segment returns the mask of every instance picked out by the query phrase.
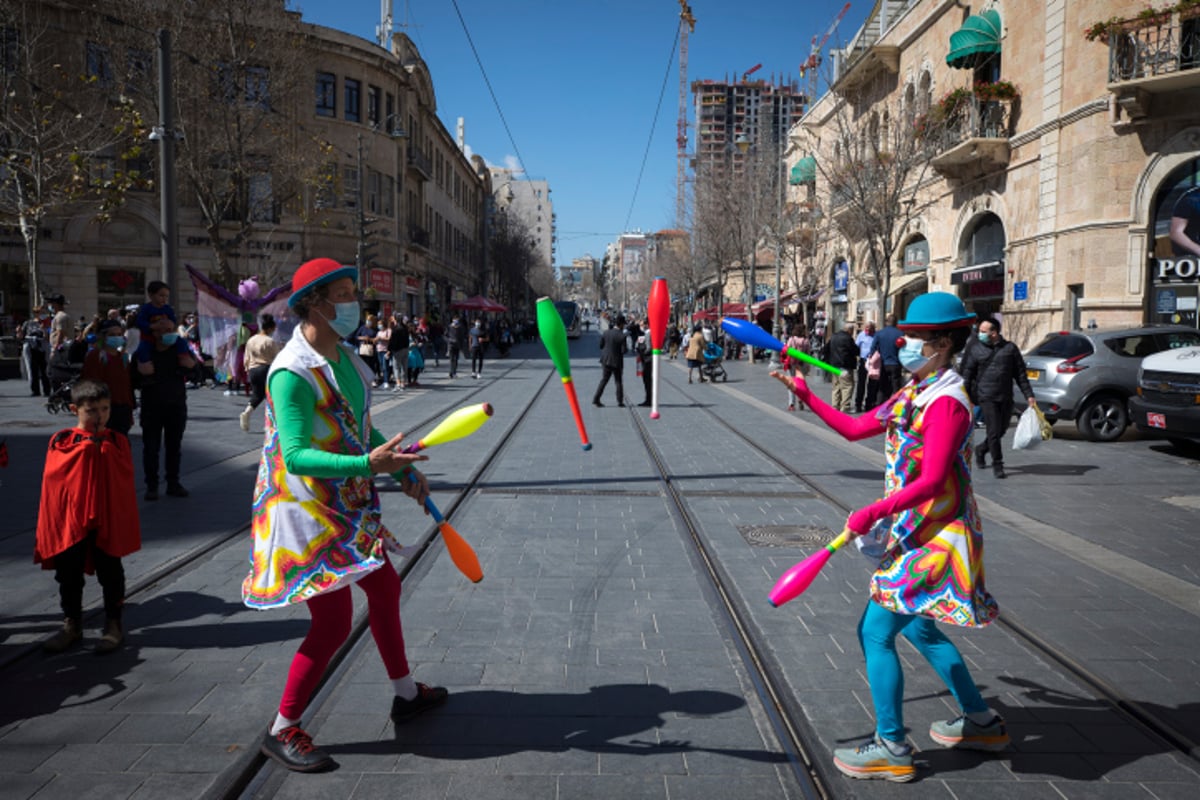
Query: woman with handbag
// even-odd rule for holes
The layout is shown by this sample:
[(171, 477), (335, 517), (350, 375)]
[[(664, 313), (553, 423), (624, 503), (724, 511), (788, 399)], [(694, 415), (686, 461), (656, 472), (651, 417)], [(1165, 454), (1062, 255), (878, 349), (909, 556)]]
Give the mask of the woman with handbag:
[(358, 354), (371, 368), (375, 376), (374, 383), (375, 388), (380, 385), (380, 377), (378, 363), (375, 354), (375, 340), (378, 334), (377, 319), (374, 315), (368, 314), (363, 325), (359, 327), (355, 335), (357, 340)]
[(901, 634), (929, 661), (963, 710), (954, 720), (932, 722), (929, 736), (941, 746), (990, 751), (1002, 750), (1010, 743), (1004, 720), (984, 702), (956, 646), (936, 627), (937, 622), (968, 627), (984, 627), (998, 616), (998, 606), (984, 586), (983, 541), (971, 483), (972, 402), (952, 362), (970, 335), (971, 315), (955, 295), (934, 291), (912, 300), (907, 319), (898, 323), (906, 339), (898, 357), (913, 377), (872, 414), (855, 417), (836, 410), (812, 393), (802, 377), (771, 373), (786, 385), (828, 426), (852, 442), (885, 433), (885, 497), (850, 514), (845, 527), (860, 537), (881, 522), (889, 528), (885, 553), (871, 580), (871, 596), (858, 627), (876, 719), (875, 737), (857, 748), (836, 748), (833, 764), (847, 777), (905, 782), (914, 779), (913, 747), (906, 742), (902, 710), (903, 676), (895, 642)]
[[(785, 352), (783, 363), (786, 373), (790, 375), (798, 375), (808, 376), (808, 365), (804, 362), (792, 359), (786, 355), (787, 350), (793, 349), (799, 352), (807, 352), (809, 343), (805, 333), (805, 326), (799, 323), (792, 327), (791, 335), (785, 343)], [(788, 411), (796, 411), (796, 405), (790, 399), (788, 407)], [(799, 402), (799, 411), (805, 410), (804, 403)]]

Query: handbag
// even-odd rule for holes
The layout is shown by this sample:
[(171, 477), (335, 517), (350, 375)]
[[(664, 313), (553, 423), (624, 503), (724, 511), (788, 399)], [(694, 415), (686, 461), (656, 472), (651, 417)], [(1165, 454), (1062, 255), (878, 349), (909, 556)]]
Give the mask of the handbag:
[(369, 343), (360, 343), (358, 350), (358, 354), (363, 357), (370, 357), (374, 355), (374, 346)]

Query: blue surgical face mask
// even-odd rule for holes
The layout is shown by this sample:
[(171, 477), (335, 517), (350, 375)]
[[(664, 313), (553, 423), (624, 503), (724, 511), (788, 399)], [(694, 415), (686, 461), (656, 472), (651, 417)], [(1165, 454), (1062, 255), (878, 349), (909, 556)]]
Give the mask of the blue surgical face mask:
[(927, 364), (930, 359), (922, 354), (924, 344), (924, 340), (909, 337), (905, 337), (905, 342), (898, 354), (899, 359), (904, 368), (911, 372), (916, 372)]
[(126, 341), (124, 336), (109, 336), (105, 338), (106, 346), (113, 349), (119, 349), (124, 346)]
[(163, 344), (168, 345), (174, 345), (178, 337), (178, 333), (164, 333), (161, 337)]
[(345, 337), (351, 334), (359, 327), (360, 307), (358, 301), (349, 301), (340, 303), (332, 303), (335, 310), (335, 315), (333, 319), (326, 318), (332, 330), (341, 337)]
[(980, 341), (985, 344), (990, 343), (990, 333), (980, 332), (977, 334)]

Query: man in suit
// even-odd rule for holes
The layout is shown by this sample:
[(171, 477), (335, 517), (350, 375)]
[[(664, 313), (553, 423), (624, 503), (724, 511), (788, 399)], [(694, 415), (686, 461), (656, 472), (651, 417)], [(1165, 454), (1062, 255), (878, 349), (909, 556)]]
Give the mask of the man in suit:
[(626, 321), (624, 315), (618, 315), (608, 329), (603, 332), (600, 342), (601, 353), (600, 362), (603, 368), (603, 375), (593, 398), (593, 406), (602, 407), (601, 397), (610, 377), (615, 377), (617, 405), (623, 407), (623, 360), (626, 353)]

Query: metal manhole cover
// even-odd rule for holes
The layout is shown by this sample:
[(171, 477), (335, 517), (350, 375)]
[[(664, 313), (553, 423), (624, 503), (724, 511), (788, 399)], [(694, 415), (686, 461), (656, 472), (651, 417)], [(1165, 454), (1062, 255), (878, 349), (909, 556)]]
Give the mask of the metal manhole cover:
[(824, 546), (833, 540), (836, 534), (830, 529), (822, 526), (788, 525), (779, 526), (738, 526), (738, 530), (749, 545), (757, 547), (789, 547)]

